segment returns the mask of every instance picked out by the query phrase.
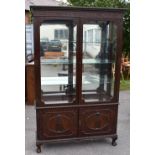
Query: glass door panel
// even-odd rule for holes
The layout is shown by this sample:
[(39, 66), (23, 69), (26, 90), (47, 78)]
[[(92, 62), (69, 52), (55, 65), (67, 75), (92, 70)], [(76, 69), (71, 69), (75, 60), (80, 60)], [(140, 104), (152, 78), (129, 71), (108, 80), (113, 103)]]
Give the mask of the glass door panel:
[(112, 99), (114, 91), (114, 78), (115, 68), (116, 46), (116, 25), (113, 23), (108, 21), (104, 22), (101, 21), (97, 22), (91, 22), (83, 25), (83, 59), (82, 64), (83, 62), (82, 81), (82, 95), (85, 102), (100, 102), (109, 101)]
[(76, 78), (76, 48), (75, 50), (76, 44), (76, 36), (77, 26), (71, 21), (52, 21), (54, 22), (47, 23), (43, 23), (40, 27), (40, 61), (41, 67), (40, 65), (41, 73), (41, 90), (42, 100), (43, 100), (45, 104), (64, 104), (73, 103), (74, 100), (75, 102), (76, 94), (76, 82), (75, 84)]

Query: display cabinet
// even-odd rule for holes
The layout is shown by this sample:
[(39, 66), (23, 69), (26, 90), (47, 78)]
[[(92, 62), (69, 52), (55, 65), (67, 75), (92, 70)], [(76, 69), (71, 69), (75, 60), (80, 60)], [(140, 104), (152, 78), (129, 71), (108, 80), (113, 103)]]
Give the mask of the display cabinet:
[(37, 124), (36, 139), (37, 152), (41, 152), (41, 145), (45, 143), (54, 142), (60, 142), (83, 139), (83, 140), (107, 138), (112, 138), (112, 145), (115, 146), (117, 137), (117, 120), (119, 96), (120, 73), (120, 69), (122, 46), (123, 9), (97, 8), (60, 7), (36, 6), (31, 6), (32, 17), (34, 26), (34, 51), (35, 79), (36, 111), (36, 120)]

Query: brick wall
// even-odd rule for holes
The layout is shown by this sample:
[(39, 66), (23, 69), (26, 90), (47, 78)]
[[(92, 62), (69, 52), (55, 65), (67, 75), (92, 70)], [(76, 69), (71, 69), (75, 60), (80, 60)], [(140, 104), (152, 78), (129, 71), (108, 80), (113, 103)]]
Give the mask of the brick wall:
[(30, 24), (30, 16), (28, 11), (25, 11), (25, 24)]

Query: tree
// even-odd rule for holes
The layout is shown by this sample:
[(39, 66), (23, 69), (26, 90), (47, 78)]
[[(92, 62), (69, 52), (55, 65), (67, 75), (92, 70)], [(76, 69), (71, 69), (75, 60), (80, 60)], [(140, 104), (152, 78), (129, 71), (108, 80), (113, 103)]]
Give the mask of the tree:
[(103, 7), (120, 8), (125, 8), (127, 9), (124, 15), (123, 22), (123, 39), (124, 37), (123, 42), (123, 52), (125, 56), (130, 56), (130, 1), (122, 0), (66, 0), (68, 1), (70, 5), (77, 6), (94, 7)]

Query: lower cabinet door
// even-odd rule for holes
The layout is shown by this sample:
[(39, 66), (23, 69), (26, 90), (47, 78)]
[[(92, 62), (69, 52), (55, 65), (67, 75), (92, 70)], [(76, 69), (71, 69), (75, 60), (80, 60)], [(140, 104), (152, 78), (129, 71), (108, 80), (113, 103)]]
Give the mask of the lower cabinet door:
[(64, 138), (75, 137), (77, 136), (77, 132), (78, 120), (77, 121), (78, 110), (76, 109), (64, 108), (62, 109), (48, 109), (38, 110), (37, 113), (37, 133), (38, 139), (43, 140), (50, 140), (60, 138)]
[(79, 115), (79, 124), (80, 136), (98, 135), (103, 135), (112, 134), (116, 133), (117, 115), (117, 106), (97, 106), (99, 107), (80, 108)]

